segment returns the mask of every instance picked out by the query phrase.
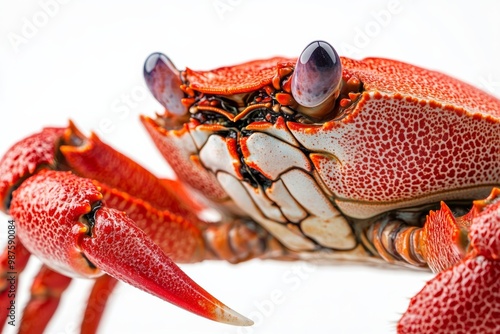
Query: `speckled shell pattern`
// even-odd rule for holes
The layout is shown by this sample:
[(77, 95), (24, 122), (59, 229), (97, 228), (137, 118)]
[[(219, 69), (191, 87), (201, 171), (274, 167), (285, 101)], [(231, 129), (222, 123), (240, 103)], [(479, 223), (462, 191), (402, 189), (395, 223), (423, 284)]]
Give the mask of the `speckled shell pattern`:
[[(343, 58), (344, 77), (357, 76), (363, 83), (365, 91), (345, 118), (314, 127), (291, 123), (287, 124), (295, 138), (309, 150), (329, 153), (313, 160), (317, 170), (337, 201), (340, 208), (349, 215), (370, 216), (373, 212), (360, 213), (358, 209), (352, 207), (352, 201), (376, 204), (391, 202), (403, 202), (438, 194), (438, 200), (469, 197), (487, 195), (491, 186), (500, 184), (500, 101), (476, 88), (437, 72), (430, 71), (396, 61), (374, 58), (356, 61)], [(490, 186), (478, 195), (472, 190), (483, 185)]]

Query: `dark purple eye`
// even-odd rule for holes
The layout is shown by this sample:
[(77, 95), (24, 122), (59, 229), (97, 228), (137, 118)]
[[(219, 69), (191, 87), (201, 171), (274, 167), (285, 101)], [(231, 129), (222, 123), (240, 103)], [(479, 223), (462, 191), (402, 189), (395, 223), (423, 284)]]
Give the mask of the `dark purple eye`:
[(342, 68), (339, 56), (334, 49), (329, 43), (322, 41), (314, 41), (307, 46), (302, 53), (297, 61), (292, 81), (292, 94), (294, 98), (301, 106), (308, 107), (315, 107), (323, 103), (331, 96), (338, 91), (342, 76)]
[(144, 66), (144, 77), (149, 89), (153, 95), (169, 112), (179, 116), (183, 115), (187, 112), (187, 108), (181, 103), (181, 99), (185, 96), (180, 87), (181, 83), (180, 74), (168, 57), (160, 53), (153, 53), (146, 59)]

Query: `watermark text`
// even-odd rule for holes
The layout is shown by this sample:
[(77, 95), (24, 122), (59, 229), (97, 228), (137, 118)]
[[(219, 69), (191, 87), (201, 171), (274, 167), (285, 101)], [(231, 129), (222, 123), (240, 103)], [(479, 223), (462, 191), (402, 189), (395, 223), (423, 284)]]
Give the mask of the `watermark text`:
[(39, 9), (29, 16), (24, 16), (21, 20), (21, 24), (19, 30), (16, 32), (11, 31), (6, 35), (15, 52), (19, 52), (21, 46), (27, 44), (29, 41), (37, 36), (40, 30), (47, 26), (51, 19), (55, 17), (59, 13), (61, 5), (67, 4), (71, 0), (40, 0), (38, 3)]
[(9, 302), (7, 306), (8, 314), (8, 324), (12, 326), (16, 326), (16, 306), (15, 302), (18, 276), (16, 270), (16, 230), (14, 220), (8, 220), (8, 230), (7, 253), (8, 251), (7, 260), (7, 268), (6, 277), (7, 289), (6, 287), (8, 300)]

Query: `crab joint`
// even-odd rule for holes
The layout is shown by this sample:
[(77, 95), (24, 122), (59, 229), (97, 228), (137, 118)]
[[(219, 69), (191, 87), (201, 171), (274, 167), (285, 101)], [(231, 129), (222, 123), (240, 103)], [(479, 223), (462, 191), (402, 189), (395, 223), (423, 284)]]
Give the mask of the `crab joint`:
[(402, 263), (417, 267), (422, 267), (427, 265), (419, 250), (421, 227), (410, 226), (403, 222), (398, 220), (382, 220), (370, 226), (367, 232), (368, 239), (372, 244), (379, 256), (390, 263), (402, 262)]

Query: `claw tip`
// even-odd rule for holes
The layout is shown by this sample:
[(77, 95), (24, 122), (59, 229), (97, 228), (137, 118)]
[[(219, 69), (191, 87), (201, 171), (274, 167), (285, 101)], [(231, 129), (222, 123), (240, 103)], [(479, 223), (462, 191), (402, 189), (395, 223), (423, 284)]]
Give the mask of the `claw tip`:
[(237, 326), (250, 326), (254, 324), (252, 320), (242, 315), (228, 307), (223, 304), (221, 307), (215, 310), (214, 315), (216, 321)]

